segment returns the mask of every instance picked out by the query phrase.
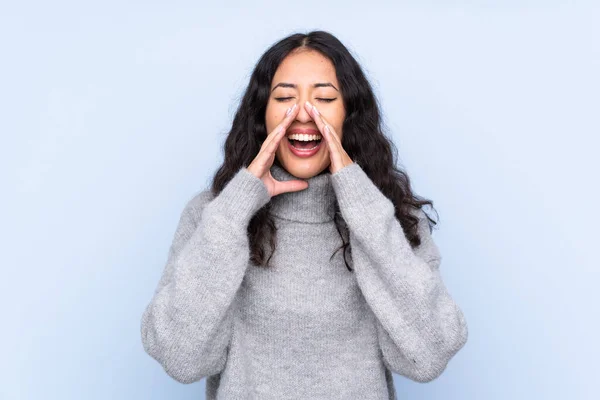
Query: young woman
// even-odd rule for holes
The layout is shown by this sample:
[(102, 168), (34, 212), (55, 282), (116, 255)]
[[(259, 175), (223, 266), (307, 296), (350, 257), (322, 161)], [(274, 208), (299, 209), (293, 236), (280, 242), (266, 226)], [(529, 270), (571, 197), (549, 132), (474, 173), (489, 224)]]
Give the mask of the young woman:
[(413, 195), (407, 174), (395, 168), (395, 147), (383, 134), (375, 95), (357, 62), (338, 39), (323, 31), (288, 36), (268, 49), (257, 63), (226, 140), (224, 162), (216, 174), (211, 188), (194, 195), (183, 210), (162, 276), (151, 301), (143, 313), (141, 332), (144, 349), (177, 381), (188, 384), (206, 378), (206, 399), (395, 399), (395, 391), (391, 371), (421, 383), (438, 377), (468, 338), (466, 319), (448, 292), (439, 274), (441, 255), (431, 236), (430, 219), (421, 208), (430, 202)]

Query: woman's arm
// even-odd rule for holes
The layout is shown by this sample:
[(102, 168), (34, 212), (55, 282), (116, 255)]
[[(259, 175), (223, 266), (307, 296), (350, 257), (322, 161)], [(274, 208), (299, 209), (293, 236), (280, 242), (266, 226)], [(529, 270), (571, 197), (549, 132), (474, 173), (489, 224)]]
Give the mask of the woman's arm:
[(417, 382), (428, 382), (438, 377), (445, 369), (449, 361), (466, 343), (468, 335), (467, 325), (463, 313), (447, 291), (439, 272), (441, 257), (438, 249), (431, 237), (425, 214), (419, 209), (419, 227), (422, 243), (413, 251), (395, 214), (394, 205), (373, 183), (358, 164), (353, 163), (332, 174), (332, 182), (342, 215), (349, 229), (353, 263), (359, 287), (376, 318), (379, 343), (386, 366), (394, 372)]
[(263, 182), (245, 168), (241, 168), (214, 200), (208, 190), (196, 195), (184, 208), (177, 227), (164, 271), (151, 301), (143, 313), (141, 324), (141, 335), (145, 351), (161, 364), (166, 372), (178, 382), (191, 383), (222, 371), (226, 362), (233, 318), (233, 301), (243, 279), (249, 260), (249, 243), (247, 227), (252, 215), (269, 201), (270, 196)]

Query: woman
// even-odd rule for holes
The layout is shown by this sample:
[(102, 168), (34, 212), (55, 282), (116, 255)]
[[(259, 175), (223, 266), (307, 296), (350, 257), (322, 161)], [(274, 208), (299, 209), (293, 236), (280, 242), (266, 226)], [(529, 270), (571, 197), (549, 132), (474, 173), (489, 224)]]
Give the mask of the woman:
[(393, 145), (383, 136), (376, 99), (359, 65), (340, 41), (327, 32), (318, 31), (307, 34), (293, 34), (270, 47), (257, 63), (226, 140), (224, 163), (216, 174), (211, 188), (194, 196), (183, 210), (160, 282), (143, 315), (141, 331), (144, 348), (177, 382), (192, 383), (206, 377), (206, 399), (394, 399), (395, 392), (391, 371), (422, 383), (437, 378), (467, 339), (467, 326), (463, 313), (446, 290), (439, 272), (441, 255), (431, 236), (430, 219), (421, 209), (432, 201), (421, 200), (411, 192), (408, 176), (394, 167)]

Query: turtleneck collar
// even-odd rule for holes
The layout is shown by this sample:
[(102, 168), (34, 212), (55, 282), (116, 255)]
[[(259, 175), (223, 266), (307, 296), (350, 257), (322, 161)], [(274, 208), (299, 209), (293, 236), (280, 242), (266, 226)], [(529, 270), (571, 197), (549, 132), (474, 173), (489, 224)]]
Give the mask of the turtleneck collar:
[[(319, 175), (312, 177), (307, 180), (309, 184), (308, 188), (300, 191), (283, 193), (271, 198), (270, 213), (277, 217), (297, 222), (316, 223), (328, 222), (334, 220), (336, 196), (331, 181), (331, 175), (328, 171)], [(280, 181), (286, 181), (299, 179), (283, 168), (273, 163), (270, 169), (273, 178)]]

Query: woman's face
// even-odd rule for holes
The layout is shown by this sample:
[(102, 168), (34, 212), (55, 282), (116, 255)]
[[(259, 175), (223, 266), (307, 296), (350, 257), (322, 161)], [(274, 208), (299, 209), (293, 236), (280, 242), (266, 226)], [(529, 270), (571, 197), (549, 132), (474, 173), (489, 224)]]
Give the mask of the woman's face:
[(309, 157), (299, 157), (292, 152), (287, 136), (296, 128), (305, 129), (314, 129), (318, 135), (322, 135), (316, 124), (303, 105), (307, 101), (316, 106), (319, 111), (332, 127), (341, 139), (343, 134), (342, 127), (345, 116), (344, 102), (340, 92), (335, 69), (332, 62), (326, 57), (314, 50), (305, 50), (297, 52), (291, 52), (280, 64), (271, 83), (271, 91), (265, 114), (267, 134), (271, 133), (284, 117), (286, 110), (297, 102), (299, 109), (295, 119), (290, 124), (276, 151), (276, 157), (279, 162), (289, 173), (298, 178), (305, 179), (318, 175), (329, 166), (330, 162), (328, 147), (324, 137), (317, 153)]

